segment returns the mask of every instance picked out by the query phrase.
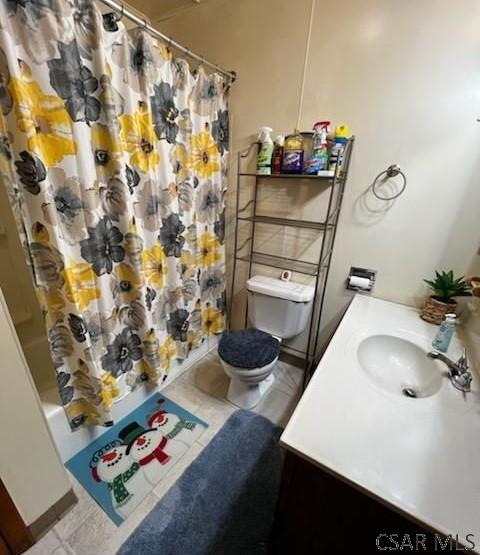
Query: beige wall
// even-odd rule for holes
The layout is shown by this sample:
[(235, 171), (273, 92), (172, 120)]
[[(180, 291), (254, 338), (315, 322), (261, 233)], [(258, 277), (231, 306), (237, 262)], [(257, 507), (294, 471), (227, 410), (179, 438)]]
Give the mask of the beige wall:
[(36, 384), (39, 389), (46, 389), (56, 381), (46, 338), (44, 322), (34, 290), (30, 268), (26, 265), (25, 256), (15, 224), (4, 185), (0, 181), (0, 261), (0, 288), (4, 291), (5, 298), (21, 344), (30, 367)]
[[(347, 122), (357, 137), (328, 288), (324, 325), (332, 324), (350, 297), (343, 286), (350, 264), (378, 269), (375, 296), (413, 305), (426, 293), (421, 281), (439, 267), (465, 273), (479, 238), (478, 212), (480, 203), (478, 144), (480, 127), (475, 118), (480, 115), (480, 32), (480, 5), (477, 1), (419, 0), (317, 0), (314, 18), (301, 123), (302, 129), (309, 129), (316, 120), (330, 118), (335, 124)], [(211, 0), (165, 21), (156, 20), (159, 28), (193, 50), (238, 73), (239, 79), (233, 86), (230, 105), (233, 116), (233, 153), (250, 142), (259, 126), (270, 124), (278, 134), (289, 132), (296, 122), (311, 0)], [(376, 174), (391, 163), (399, 163), (408, 176), (407, 192), (387, 210), (385, 203), (375, 203), (371, 194), (364, 194)], [(289, 205), (294, 206), (304, 197), (290, 193)], [(283, 191), (270, 191), (270, 201), (279, 201)]]
[(1, 290), (0, 291), (0, 356), (2, 362), (0, 366), (0, 420), (2, 424), (0, 428), (0, 477), (27, 525), (31, 524), (35, 521), (70, 490), (70, 484), (53, 442), (35, 389)]
[[(419, 303), (425, 292), (421, 279), (430, 276), (435, 268), (452, 268), (464, 274), (478, 245), (480, 230), (477, 222), (480, 203), (480, 188), (476, 183), (480, 126), (475, 120), (480, 114), (480, 72), (478, 68), (480, 49), (480, 4), (474, 0), (461, 0), (461, 5), (444, 0), (346, 0), (340, 3), (329, 0), (316, 0), (301, 122), (303, 130), (320, 118), (349, 123), (357, 138), (332, 264), (323, 324), (331, 327), (350, 298), (343, 285), (350, 264), (379, 270), (375, 296), (410, 304)], [(311, 0), (210, 0), (194, 5), (163, 21), (159, 11), (157, 27), (186, 45), (240, 75), (231, 92), (231, 111), (233, 115), (233, 155), (255, 138), (258, 127), (269, 123), (278, 134), (291, 131), (297, 118)], [(37, 384), (45, 386), (53, 379), (42, 321), (3, 191), (0, 186), (0, 222), (8, 233), (0, 236), (1, 271), (0, 280), (13, 315), (26, 308), (33, 316), (16, 327)], [(325, 195), (313, 185), (284, 184), (262, 188), (260, 209), (267, 214), (293, 214), (300, 217), (320, 217)], [(317, 244), (310, 233), (259, 226), (258, 247), (289, 256), (293, 254), (314, 261)], [(408, 178), (407, 192), (389, 208), (365, 192), (374, 176), (392, 162), (400, 163)], [(152, 0), (132, 0), (154, 20), (158, 5)], [(229, 193), (229, 219), (230, 223), (235, 181), (233, 170)], [(242, 199), (251, 194), (248, 182), (243, 182)], [(241, 281), (244, 269), (240, 264), (239, 275)], [(231, 241), (232, 225), (227, 234)]]

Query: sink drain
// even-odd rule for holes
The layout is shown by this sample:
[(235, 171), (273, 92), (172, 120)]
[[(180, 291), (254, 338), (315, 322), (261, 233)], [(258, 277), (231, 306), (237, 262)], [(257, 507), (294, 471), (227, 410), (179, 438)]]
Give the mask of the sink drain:
[(417, 393), (414, 389), (410, 388), (406, 388), (402, 389), (403, 396), (404, 395), (410, 398), (417, 398)]

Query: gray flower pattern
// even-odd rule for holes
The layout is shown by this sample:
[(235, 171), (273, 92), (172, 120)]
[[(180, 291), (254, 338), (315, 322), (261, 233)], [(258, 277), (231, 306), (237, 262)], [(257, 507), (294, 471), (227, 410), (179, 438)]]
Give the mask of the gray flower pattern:
[(98, 81), (87, 66), (82, 65), (78, 43), (74, 40), (67, 44), (59, 41), (58, 46), (60, 57), (48, 61), (51, 85), (60, 97), (65, 100), (65, 106), (73, 121), (80, 121), (93, 122), (99, 119), (100, 111), (100, 102), (93, 95), (98, 87)]
[(119, 229), (113, 225), (107, 216), (104, 216), (95, 227), (87, 227), (89, 236), (88, 238), (80, 242), (81, 254), (84, 259), (92, 264), (92, 270), (99, 276), (105, 273), (111, 273), (115, 262), (121, 262), (125, 256), (125, 251), (122, 245), (123, 236)]
[(0, 24), (0, 114), (5, 124), (0, 131), (0, 171), (28, 250), (45, 321), (60, 396), (72, 429), (82, 426), (111, 425), (111, 405), (115, 397), (146, 381), (164, 381), (174, 358), (183, 359), (211, 333), (222, 333), (225, 293), (224, 215), (226, 174), (228, 154), (228, 109), (223, 78), (200, 69), (197, 73), (141, 28), (129, 31), (115, 14), (101, 14), (94, 0), (3, 0), (3, 12), (8, 18), (8, 26)]
[(138, 201), (135, 205), (135, 215), (143, 222), (143, 226), (149, 231), (158, 231), (161, 226), (162, 218), (166, 218), (170, 214), (172, 199), (169, 190), (158, 190), (153, 181), (147, 181), (137, 197)]
[(227, 110), (219, 110), (218, 113), (217, 118), (212, 124), (212, 135), (217, 143), (218, 149), (222, 156), (229, 148), (229, 116)]
[(201, 186), (197, 192), (196, 199), (196, 210), (198, 221), (202, 223), (214, 224), (218, 214), (223, 208), (223, 193), (219, 183), (208, 181), (207, 183)]
[(178, 130), (177, 120), (179, 111), (175, 104), (175, 90), (167, 83), (163, 82), (158, 85), (154, 85), (154, 95), (150, 98), (154, 123), (155, 132), (159, 139), (166, 139), (168, 143), (175, 143)]
[(100, 186), (100, 195), (105, 214), (113, 221), (118, 222), (122, 216), (127, 212), (127, 204), (125, 194), (125, 187), (123, 183), (120, 179), (114, 177), (109, 179), (106, 186)]
[(131, 371), (133, 367), (133, 363), (141, 359), (142, 355), (141, 341), (138, 335), (132, 332), (131, 328), (125, 327), (120, 334), (116, 336), (113, 342), (107, 346), (107, 352), (102, 358), (102, 367), (116, 377)]
[(15, 161), (16, 170), (20, 181), (23, 185), (26, 191), (37, 196), (40, 192), (41, 188), (40, 183), (44, 181), (46, 177), (46, 170), (44, 165), (40, 159), (26, 151), (22, 151), (20, 154), (20, 160)]
[(166, 256), (173, 256), (179, 258), (186, 238), (181, 235), (185, 231), (185, 227), (177, 214), (172, 214), (167, 218), (162, 220), (162, 226), (160, 230), (160, 240), (164, 248)]

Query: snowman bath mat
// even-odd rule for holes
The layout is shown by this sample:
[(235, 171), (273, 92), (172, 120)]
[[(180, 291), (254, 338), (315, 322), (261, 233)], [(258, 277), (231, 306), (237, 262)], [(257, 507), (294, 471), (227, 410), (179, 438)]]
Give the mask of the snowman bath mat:
[(66, 462), (66, 466), (95, 500), (117, 525), (121, 524), (189, 449), (207, 427), (207, 424), (157, 392), (131, 413)]

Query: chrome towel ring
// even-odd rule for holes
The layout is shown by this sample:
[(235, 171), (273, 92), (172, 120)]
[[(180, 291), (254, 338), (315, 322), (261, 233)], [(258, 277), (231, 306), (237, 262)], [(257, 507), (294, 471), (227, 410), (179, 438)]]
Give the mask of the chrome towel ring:
[[(372, 186), (372, 191), (376, 198), (380, 200), (387, 201), (391, 201), (397, 198), (402, 195), (406, 188), (407, 184), (407, 179), (405, 175), (399, 166), (395, 164), (391, 164), (386, 170), (384, 170), (377, 175), (373, 181)], [(381, 195), (377, 192), (376, 188), (378, 184), (378, 180), (383, 176), (386, 176), (386, 178), (391, 178), (399, 176), (397, 175), (401, 175), (403, 183), (399, 191), (390, 197)]]

